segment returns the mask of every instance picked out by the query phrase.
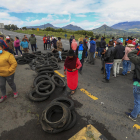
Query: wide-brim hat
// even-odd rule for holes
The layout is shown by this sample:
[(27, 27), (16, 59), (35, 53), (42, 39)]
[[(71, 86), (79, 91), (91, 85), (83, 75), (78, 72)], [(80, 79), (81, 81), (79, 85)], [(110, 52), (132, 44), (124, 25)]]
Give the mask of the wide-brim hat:
[(74, 56), (75, 54), (73, 50), (69, 50), (68, 56)]

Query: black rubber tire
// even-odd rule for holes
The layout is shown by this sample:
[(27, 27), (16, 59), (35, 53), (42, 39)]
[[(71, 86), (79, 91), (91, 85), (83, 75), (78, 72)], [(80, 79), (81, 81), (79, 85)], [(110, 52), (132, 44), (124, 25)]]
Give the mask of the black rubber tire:
[[(47, 75), (39, 75), (41, 76), (37, 76), (34, 80), (33, 85), (35, 88), (37, 84), (42, 81), (47, 80), (51, 80), (51, 78)], [(42, 80), (41, 81), (41, 79), (42, 79)]]
[(55, 99), (51, 102), (60, 102), (64, 104), (72, 111), (74, 108), (74, 103), (71, 99), (64, 97), (60, 97)]
[[(36, 93), (39, 95), (43, 96), (47, 96), (51, 94), (52, 94), (55, 89), (55, 85), (52, 81), (46, 80), (39, 82), (36, 86)], [(43, 93), (39, 91), (39, 89), (40, 85), (45, 84), (46, 84), (46, 83), (52, 86), (52, 87), (51, 91)]]
[(37, 74), (39, 75), (36, 76), (45, 75), (49, 75), (47, 76), (52, 77), (54, 74), (54, 72), (43, 71)]
[(65, 130), (65, 131), (69, 130), (74, 127), (77, 121), (76, 111), (75, 113), (75, 111), (71, 111), (71, 120), (70, 124)]
[(39, 97), (37, 98), (32, 95), (36, 94), (36, 91), (33, 91), (28, 94), (29, 99), (35, 102), (40, 102), (48, 99), (49, 97), (50, 96), (43, 97)]
[[(51, 78), (53, 82), (54, 82), (57, 87), (62, 87), (63, 89), (66, 85), (66, 81), (65, 83), (64, 79), (57, 75), (53, 75)], [(56, 78), (60, 79), (63, 83), (63, 85), (58, 84), (55, 80), (55, 78)]]
[(53, 61), (58, 63), (58, 59), (53, 56), (49, 58), (48, 57), (47, 61)]
[(43, 71), (53, 71), (55, 70), (51, 67), (43, 67), (39, 69), (36, 69), (36, 72), (39, 73)]
[(46, 86), (42, 85), (44, 87), (39, 87), (39, 91), (44, 91), (48, 90), (51, 86), (50, 85)]

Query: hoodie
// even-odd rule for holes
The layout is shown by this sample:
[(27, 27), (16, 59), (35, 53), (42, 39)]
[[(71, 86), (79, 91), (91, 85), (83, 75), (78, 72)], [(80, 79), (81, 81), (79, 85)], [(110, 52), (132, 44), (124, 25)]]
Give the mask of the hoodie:
[(74, 38), (71, 45), (72, 50), (75, 51), (76, 51), (77, 47), (77, 43)]
[(91, 40), (90, 43), (90, 51), (91, 53), (95, 53), (96, 46), (96, 42), (93, 40)]

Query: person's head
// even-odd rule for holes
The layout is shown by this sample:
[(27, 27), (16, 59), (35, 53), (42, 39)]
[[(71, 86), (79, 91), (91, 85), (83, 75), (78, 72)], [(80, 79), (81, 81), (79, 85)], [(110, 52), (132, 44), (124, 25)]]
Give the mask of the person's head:
[(0, 54), (2, 54), (3, 50), (3, 46), (0, 42)]
[(61, 37), (58, 37), (58, 40), (61, 41)]
[(20, 39), (16, 36), (15, 39), (16, 40)]
[(33, 34), (31, 34), (31, 37), (33, 37)]
[(113, 46), (113, 40), (112, 38), (109, 42), (109, 46)]
[(88, 36), (85, 36), (86, 39), (88, 39)]
[(90, 39), (92, 42), (93, 38), (93, 37), (91, 37)]
[(117, 44), (121, 44), (122, 43), (120, 39), (117, 39), (116, 45)]
[(43, 36), (46, 37), (46, 35)]
[(84, 43), (81, 41), (80, 40), (79, 45)]
[(24, 38), (21, 40), (24, 42), (26, 42), (26, 39)]
[(103, 37), (103, 41), (104, 40), (107, 38)]
[(3, 35), (0, 35), (0, 39), (3, 40), (4, 40), (4, 39)]
[(112, 41), (113, 40), (116, 38), (112, 37)]
[(25, 36), (24, 34), (24, 38), (27, 38), (26, 34)]
[(69, 50), (68, 58), (69, 56), (69, 58), (73, 58), (75, 55), (73, 50)]

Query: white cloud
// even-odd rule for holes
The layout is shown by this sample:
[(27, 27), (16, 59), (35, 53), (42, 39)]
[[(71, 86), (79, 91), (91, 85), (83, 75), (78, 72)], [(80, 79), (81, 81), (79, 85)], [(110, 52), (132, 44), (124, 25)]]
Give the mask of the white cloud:
[(85, 15), (78, 14), (78, 15), (75, 16), (77, 17), (88, 17)]

